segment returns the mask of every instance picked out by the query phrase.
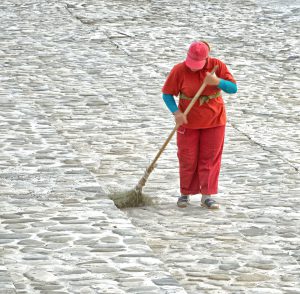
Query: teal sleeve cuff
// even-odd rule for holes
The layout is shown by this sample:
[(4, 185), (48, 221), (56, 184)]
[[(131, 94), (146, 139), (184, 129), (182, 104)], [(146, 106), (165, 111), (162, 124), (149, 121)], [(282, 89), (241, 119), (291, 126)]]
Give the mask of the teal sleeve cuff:
[(219, 82), (218, 88), (219, 88), (225, 92), (231, 94), (233, 94), (237, 92), (237, 85), (234, 83), (230, 81), (226, 80), (220, 79), (220, 84)]
[(164, 92), (162, 96), (165, 103), (168, 109), (173, 113), (177, 111), (178, 111), (178, 107), (173, 96), (174, 95), (168, 94), (164, 94)]

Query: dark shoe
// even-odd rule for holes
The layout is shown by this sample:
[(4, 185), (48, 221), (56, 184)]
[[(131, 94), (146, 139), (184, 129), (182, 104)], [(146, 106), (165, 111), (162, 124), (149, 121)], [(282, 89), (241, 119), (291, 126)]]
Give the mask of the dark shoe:
[(186, 208), (189, 202), (189, 196), (181, 196), (178, 198), (177, 205), (178, 207), (182, 208)]
[(201, 206), (205, 207), (209, 209), (219, 209), (219, 205), (215, 200), (211, 198), (207, 198), (204, 202), (201, 202)]

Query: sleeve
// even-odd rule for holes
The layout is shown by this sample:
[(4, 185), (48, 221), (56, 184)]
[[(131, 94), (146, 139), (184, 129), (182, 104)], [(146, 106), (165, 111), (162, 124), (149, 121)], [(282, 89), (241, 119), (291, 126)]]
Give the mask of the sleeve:
[(174, 66), (167, 78), (162, 89), (162, 92), (165, 94), (169, 94), (174, 96), (178, 96), (180, 92), (180, 80), (178, 72), (176, 66)]
[(173, 96), (174, 95), (167, 94), (163, 94), (163, 99), (168, 109), (173, 113), (177, 111), (178, 109), (178, 107)]
[(218, 63), (217, 76), (222, 79), (226, 81), (229, 81), (235, 84), (236, 84), (236, 82), (233, 76), (228, 69), (226, 65), (226, 64), (219, 60)]
[(220, 79), (220, 84), (219, 82), (218, 88), (219, 88), (225, 92), (231, 94), (233, 94), (237, 92), (237, 85), (234, 83), (228, 80)]

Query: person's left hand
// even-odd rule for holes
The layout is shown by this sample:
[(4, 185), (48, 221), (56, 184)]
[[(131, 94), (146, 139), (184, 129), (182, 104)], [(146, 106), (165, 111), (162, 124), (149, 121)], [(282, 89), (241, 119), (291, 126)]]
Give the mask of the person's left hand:
[(204, 83), (205, 81), (207, 85), (219, 85), (220, 81), (220, 79), (214, 74), (212, 74), (208, 72), (206, 73), (206, 77), (204, 81)]

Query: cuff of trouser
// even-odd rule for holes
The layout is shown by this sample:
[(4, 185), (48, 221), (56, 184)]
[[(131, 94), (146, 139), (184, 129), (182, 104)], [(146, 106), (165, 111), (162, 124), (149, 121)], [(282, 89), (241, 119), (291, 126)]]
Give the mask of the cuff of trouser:
[(198, 194), (211, 195), (218, 194), (218, 190), (198, 190), (193, 191), (185, 189), (180, 189), (181, 195), (194, 195)]
[(201, 190), (200, 194), (207, 195), (211, 195), (218, 194), (218, 190)]
[(181, 187), (180, 191), (182, 195), (193, 195), (200, 194), (200, 190), (190, 191), (192, 190), (182, 189)]

